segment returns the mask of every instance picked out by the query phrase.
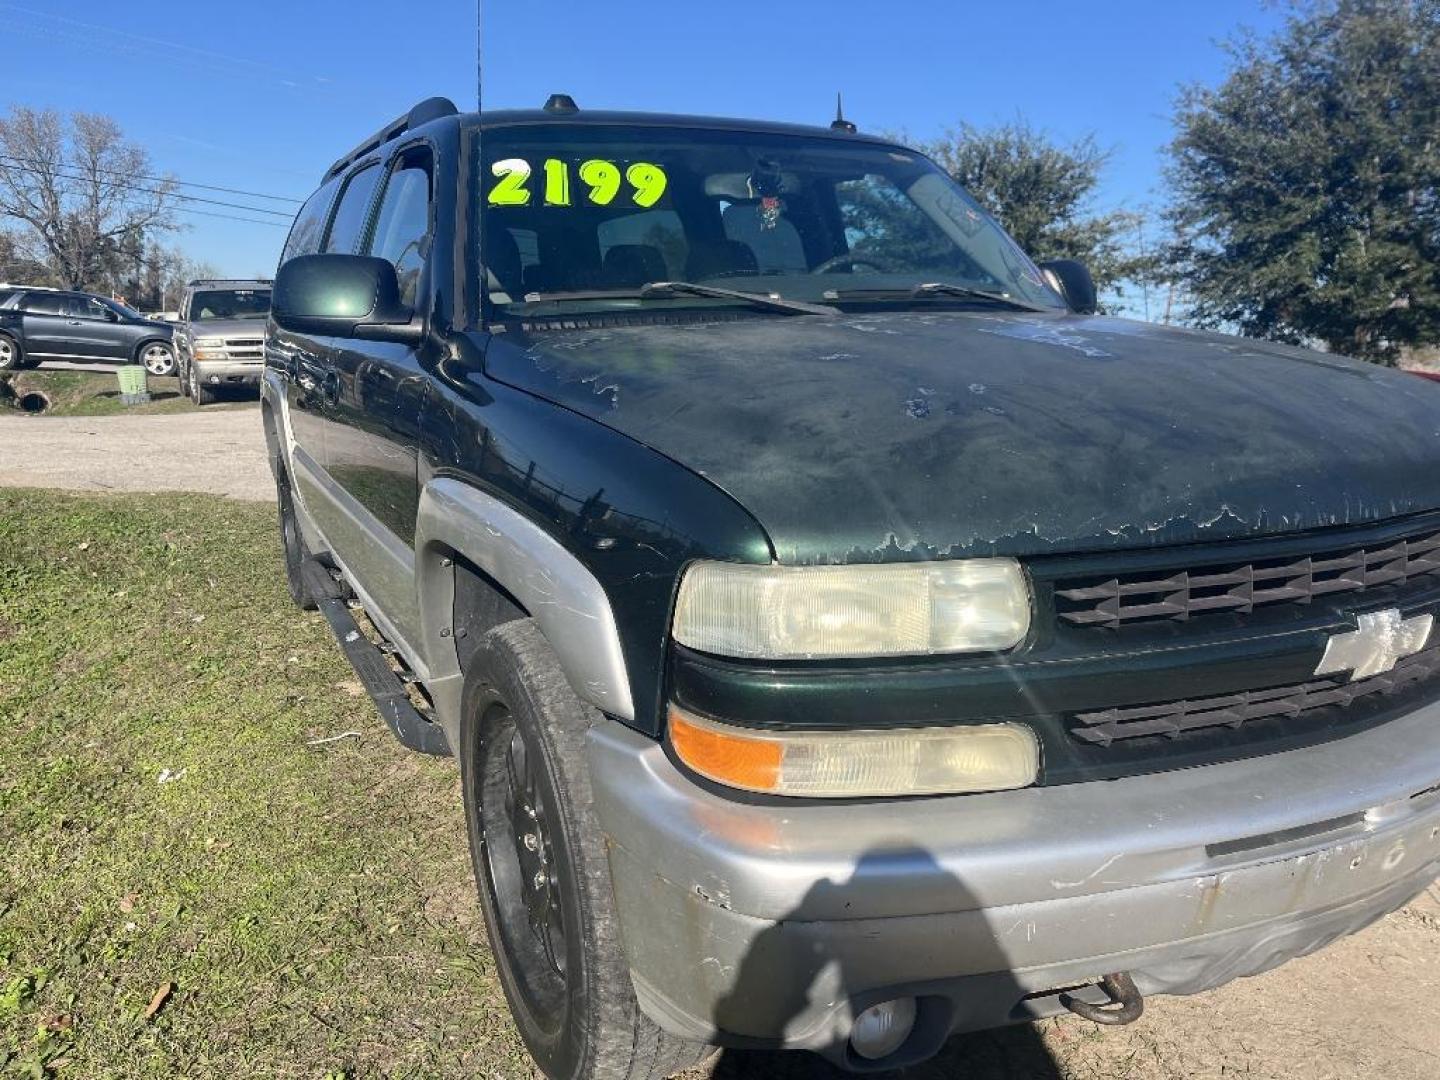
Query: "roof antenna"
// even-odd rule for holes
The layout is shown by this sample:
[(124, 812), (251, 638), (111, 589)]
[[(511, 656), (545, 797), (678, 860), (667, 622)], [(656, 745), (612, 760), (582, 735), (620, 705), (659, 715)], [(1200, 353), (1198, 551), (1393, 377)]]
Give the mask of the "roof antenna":
[(841, 93), (837, 91), (836, 110), (836, 116), (829, 126), (833, 130), (843, 131), (852, 134), (857, 133), (857, 128), (855, 124), (844, 117), (842, 104)]

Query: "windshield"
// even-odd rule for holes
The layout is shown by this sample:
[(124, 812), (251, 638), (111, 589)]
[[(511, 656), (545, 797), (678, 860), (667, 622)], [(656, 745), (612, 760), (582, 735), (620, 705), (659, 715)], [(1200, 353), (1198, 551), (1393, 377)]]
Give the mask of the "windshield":
[(257, 289), (198, 290), (192, 297), (190, 309), (190, 321), (231, 320), (262, 320), (267, 316), (270, 305), (270, 291)]
[[(1033, 263), (972, 197), (923, 156), (894, 146), (819, 137), (720, 130), (549, 125), (488, 129), (483, 136), (482, 234), (490, 298), (502, 311), (518, 315), (565, 307), (633, 308), (651, 302), (685, 306), (711, 306), (742, 301), (675, 293), (635, 295), (643, 284), (659, 281), (696, 282), (795, 300), (832, 304), (849, 300), (921, 302), (984, 302), (986, 297), (961, 298), (965, 289), (1052, 310), (1064, 306)], [(912, 293), (918, 285), (958, 285), (958, 291)]]

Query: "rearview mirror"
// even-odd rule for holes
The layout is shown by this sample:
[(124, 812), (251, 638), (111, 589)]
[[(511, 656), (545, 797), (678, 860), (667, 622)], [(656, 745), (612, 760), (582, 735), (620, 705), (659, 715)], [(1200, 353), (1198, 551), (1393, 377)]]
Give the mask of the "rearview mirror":
[(272, 288), (271, 313), (280, 328), (303, 334), (408, 342), (416, 342), (422, 337), (422, 327), (413, 310), (400, 301), (398, 279), (390, 261), (374, 257), (330, 253), (295, 257), (279, 268)]
[(1072, 311), (1078, 314), (1094, 314), (1097, 309), (1097, 292), (1093, 279), (1085, 265), (1076, 260), (1062, 259), (1041, 263), (1040, 268), (1050, 283), (1060, 294)]

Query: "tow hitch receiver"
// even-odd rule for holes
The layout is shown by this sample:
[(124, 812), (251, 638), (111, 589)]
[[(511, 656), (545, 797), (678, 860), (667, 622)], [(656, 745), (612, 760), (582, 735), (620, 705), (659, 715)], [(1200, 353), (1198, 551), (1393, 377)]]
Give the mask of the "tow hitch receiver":
[(1122, 972), (1103, 976), (1097, 984), (1111, 1000), (1108, 1005), (1096, 1005), (1078, 1000), (1069, 993), (1061, 994), (1059, 1000), (1072, 1013), (1098, 1024), (1113, 1026), (1126, 1025), (1138, 1019), (1144, 1011), (1144, 1000), (1128, 973)]

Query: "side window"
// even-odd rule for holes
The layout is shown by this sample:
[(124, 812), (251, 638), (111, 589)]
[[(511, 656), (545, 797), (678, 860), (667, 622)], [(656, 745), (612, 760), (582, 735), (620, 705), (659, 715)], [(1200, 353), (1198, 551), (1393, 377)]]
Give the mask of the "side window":
[(19, 305), (22, 310), (29, 313), (44, 315), (60, 315), (68, 313), (64, 295), (53, 293), (31, 293), (26, 295)]
[(370, 165), (353, 174), (346, 185), (330, 227), (330, 231), (324, 246), (323, 251), (347, 254), (353, 253), (365, 225), (368, 208), (381, 175), (381, 170), (378, 165)]
[(108, 309), (96, 299), (85, 297), (73, 297), (71, 316), (78, 318), (96, 321), (106, 321)]
[(320, 188), (307, 200), (297, 215), (281, 256), (281, 264), (296, 256), (318, 253), (328, 213), (341, 178), (335, 177)]
[(390, 261), (396, 268), (402, 302), (414, 308), (420, 280), (429, 251), (431, 181), (427, 157), (421, 160), (417, 155), (403, 160), (391, 173), (379, 209), (368, 253)]

